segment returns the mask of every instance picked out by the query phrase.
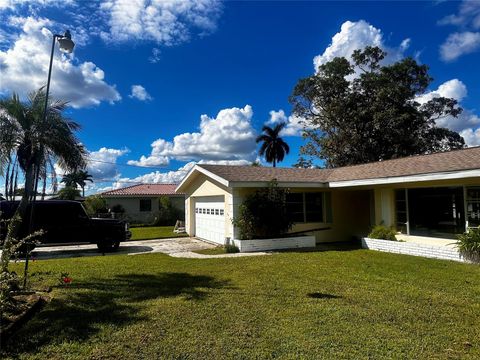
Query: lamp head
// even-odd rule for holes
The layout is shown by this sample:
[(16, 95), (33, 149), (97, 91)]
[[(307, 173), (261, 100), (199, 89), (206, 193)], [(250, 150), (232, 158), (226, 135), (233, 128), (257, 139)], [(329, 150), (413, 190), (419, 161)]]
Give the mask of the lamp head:
[(58, 38), (58, 41), (60, 45), (60, 50), (66, 53), (72, 53), (73, 49), (75, 45), (71, 38), (71, 34), (69, 30), (67, 30), (63, 36)]

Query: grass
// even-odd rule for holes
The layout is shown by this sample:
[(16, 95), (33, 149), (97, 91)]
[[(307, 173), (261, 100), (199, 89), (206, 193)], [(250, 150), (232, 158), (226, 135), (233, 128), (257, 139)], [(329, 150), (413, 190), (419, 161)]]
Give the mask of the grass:
[[(180, 359), (320, 358), (329, 359), (480, 359), (480, 266), (361, 250), (350, 251), (288, 252), (268, 256), (212, 259), (181, 259), (159, 254), (105, 256), (37, 261), (31, 263), (32, 282), (35, 287), (53, 285), (53, 300), (0, 349), (0, 358), (37, 359), (150, 359), (157, 358)], [(65, 271), (74, 281), (68, 286), (58, 284), (58, 276)]]
[(132, 235), (131, 240), (137, 240), (160, 239), (165, 238), (184, 237), (189, 235), (182, 233), (178, 234), (173, 232), (174, 228), (173, 226), (159, 226), (155, 227), (134, 227), (130, 228)]
[(199, 254), (209, 255), (213, 255), (228, 254), (223, 246), (217, 246), (217, 247), (192, 251)]

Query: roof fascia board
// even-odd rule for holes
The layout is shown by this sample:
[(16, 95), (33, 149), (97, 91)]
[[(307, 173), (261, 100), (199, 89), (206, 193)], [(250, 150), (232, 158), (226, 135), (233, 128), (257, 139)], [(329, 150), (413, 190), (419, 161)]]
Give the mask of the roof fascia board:
[[(328, 183), (324, 182), (278, 182), (278, 187), (286, 187), (293, 188), (297, 187), (312, 188), (328, 188)], [(260, 187), (264, 187), (270, 183), (266, 181), (260, 182), (257, 181), (253, 182), (242, 182), (231, 182), (229, 186), (237, 188)]]
[(393, 177), (379, 178), (357, 180), (341, 181), (333, 181), (329, 183), (330, 188), (351, 187), (358, 186), (379, 185), (383, 185), (400, 183), (415, 182), (456, 179), (476, 177), (480, 177), (480, 169), (475, 169), (473, 170), (469, 170), (437, 173), (414, 175)]
[(205, 169), (198, 165), (195, 165), (187, 174), (182, 180), (175, 190), (178, 194), (179, 191), (191, 176), (193, 176), (193, 173), (196, 171), (201, 173), (227, 187), (229, 187), (229, 181)]

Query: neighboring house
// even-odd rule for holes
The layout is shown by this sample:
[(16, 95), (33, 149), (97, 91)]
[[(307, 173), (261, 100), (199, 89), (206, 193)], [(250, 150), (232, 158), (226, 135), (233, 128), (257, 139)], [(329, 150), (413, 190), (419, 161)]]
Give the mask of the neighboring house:
[(468, 227), (480, 225), (480, 147), (416, 156), (367, 164), (329, 169), (312, 169), (209, 165), (195, 165), (178, 186), (177, 192), (186, 193), (186, 231), (191, 235), (222, 244), (229, 238), (237, 238), (237, 231), (232, 222), (245, 195), (266, 186), (270, 180), (276, 179), (279, 185), (290, 189), (286, 204), (297, 221), (290, 232), (305, 232), (315, 235), (317, 242), (343, 241), (367, 235), (373, 225), (378, 224), (395, 227), (406, 238), (411, 235), (441, 238), (455, 238), (456, 234), (464, 232)]
[(159, 207), (159, 198), (166, 195), (170, 200), (172, 206), (184, 212), (185, 210), (185, 194), (175, 192), (176, 184), (140, 184), (105, 192), (97, 194), (106, 199), (107, 203), (110, 208), (116, 205), (121, 205), (125, 210), (125, 215), (127, 219), (133, 222), (146, 223), (152, 223), (158, 213)]

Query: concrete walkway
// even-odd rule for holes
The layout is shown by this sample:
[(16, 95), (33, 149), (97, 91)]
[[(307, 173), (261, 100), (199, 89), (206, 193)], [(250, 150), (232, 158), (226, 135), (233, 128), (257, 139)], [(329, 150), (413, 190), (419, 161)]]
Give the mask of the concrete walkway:
[[(269, 253), (260, 252), (256, 253), (241, 253), (229, 254), (209, 255), (199, 254), (192, 251), (214, 248), (216, 246), (194, 238), (183, 237), (185, 238), (175, 238), (151, 240), (143, 240), (122, 242), (117, 252), (105, 253), (105, 256), (124, 255), (135, 255), (149, 253), (162, 253), (179, 258), (193, 258), (197, 259), (220, 258), (250, 256), (268, 255)], [(34, 259), (39, 260), (95, 256), (100, 256), (102, 255), (94, 244), (82, 244), (80, 245), (46, 246), (44, 245), (38, 246), (33, 252)]]

